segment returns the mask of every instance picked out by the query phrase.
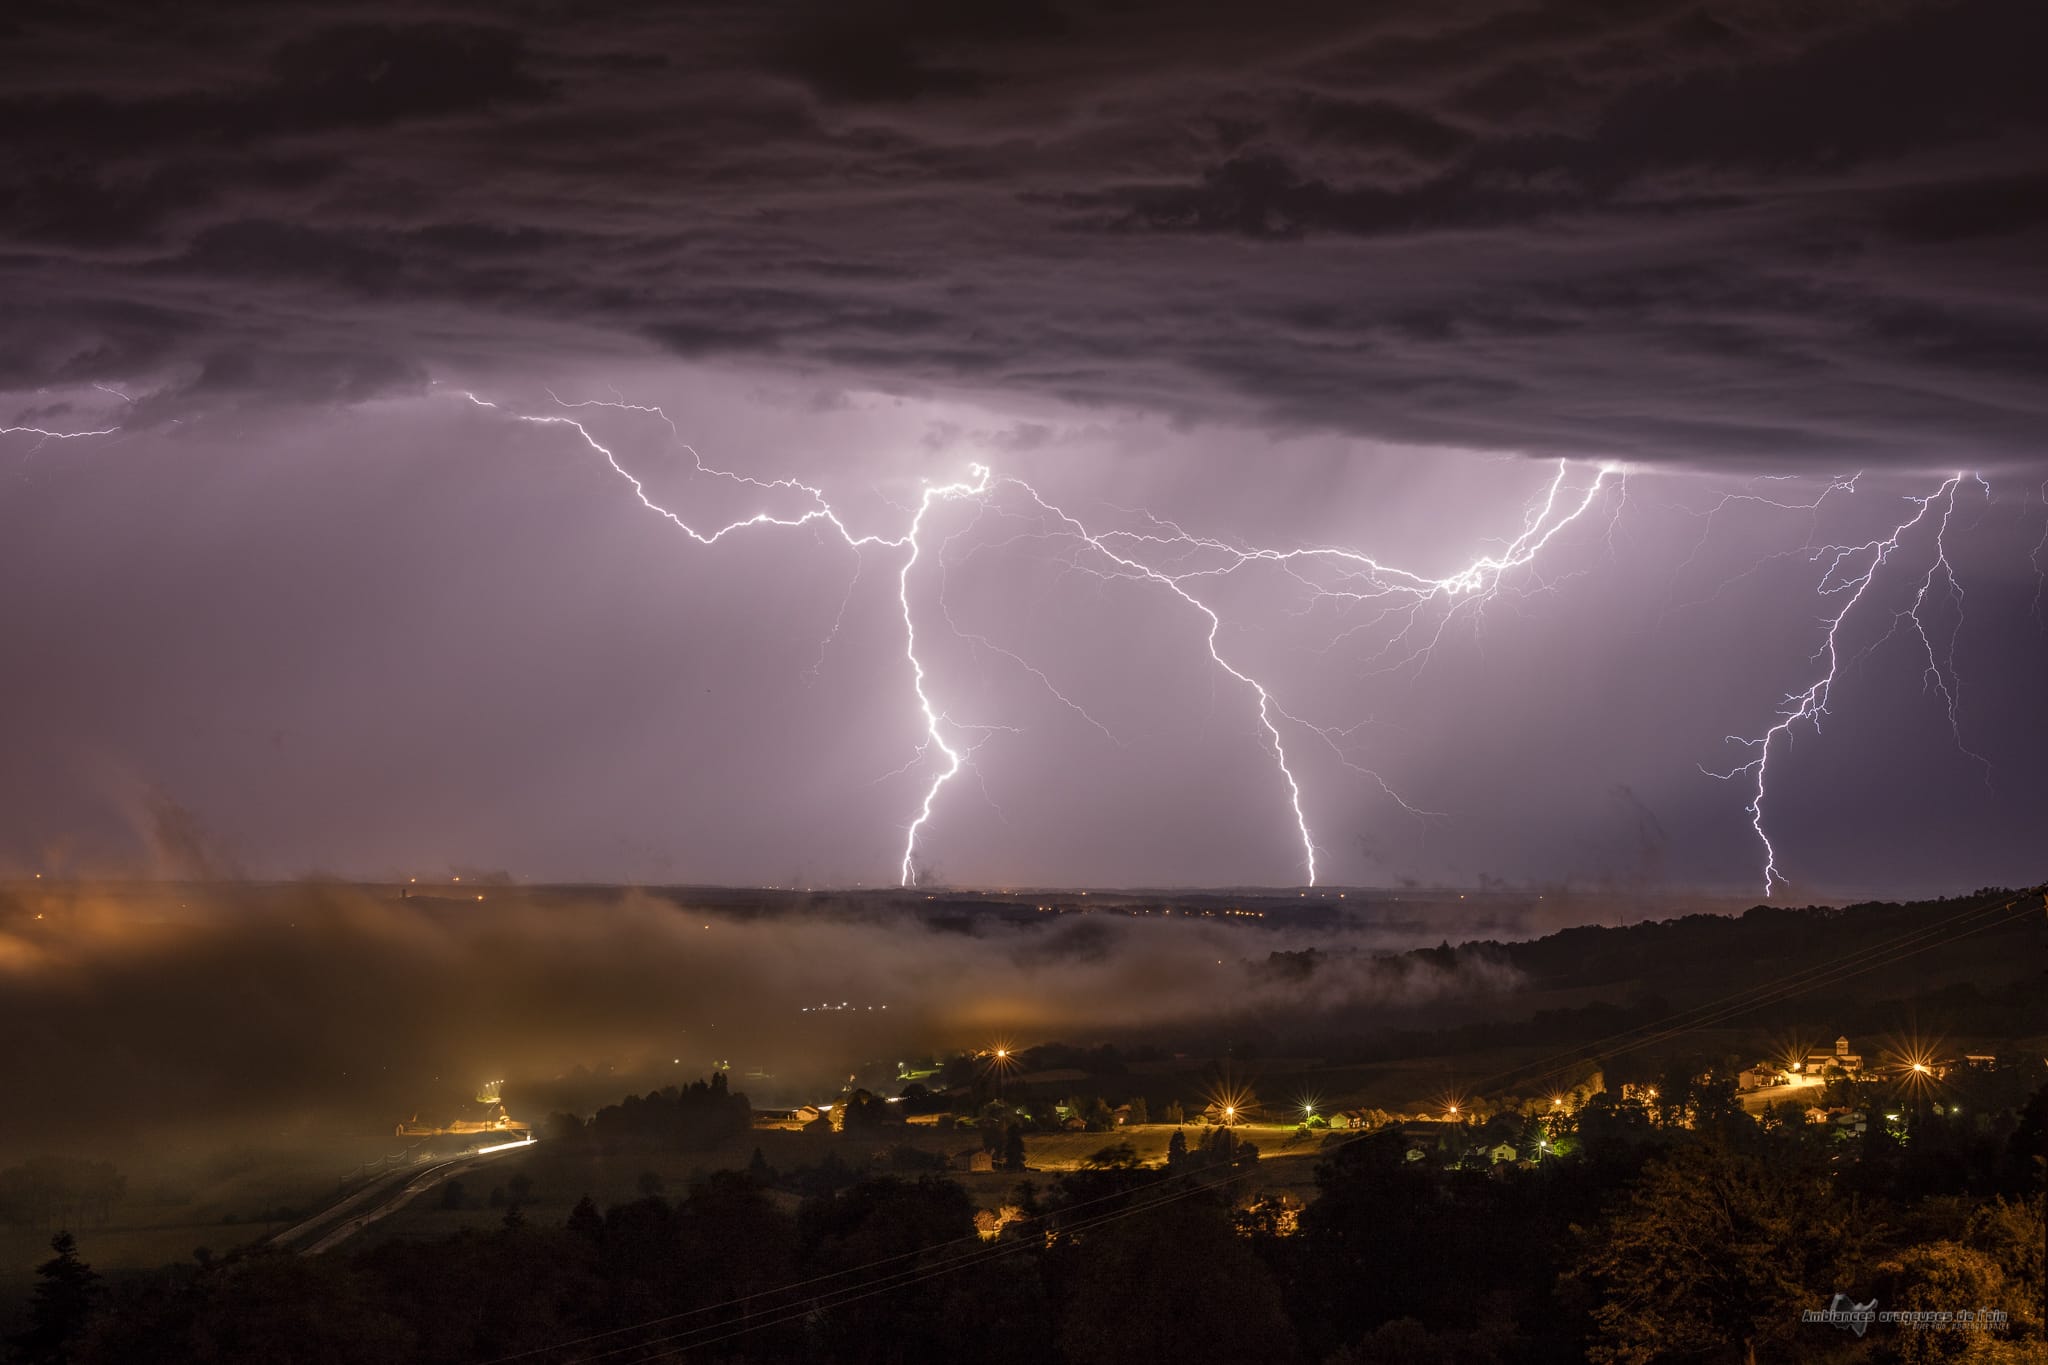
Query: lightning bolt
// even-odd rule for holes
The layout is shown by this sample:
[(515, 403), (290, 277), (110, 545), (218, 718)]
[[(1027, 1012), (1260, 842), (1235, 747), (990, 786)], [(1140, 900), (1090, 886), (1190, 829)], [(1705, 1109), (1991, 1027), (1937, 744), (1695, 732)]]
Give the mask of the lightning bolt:
[(0, 426), (0, 435), (21, 434), (34, 435), (42, 439), (37, 442), (38, 447), (49, 440), (69, 440), (117, 434), (119, 426), (102, 429), (63, 431), (30, 426)]
[[(1777, 850), (1765, 826), (1765, 808), (1773, 749), (1789, 745), (1802, 722), (1818, 735), (1842, 666), (1842, 630), (1869, 595), (1881, 569), (1899, 552), (1907, 535), (1933, 518), (1933, 545), (1928, 567), (1905, 610), (1895, 613), (1885, 636), (1859, 654), (1859, 660), (1888, 640), (1906, 623), (1910, 623), (1923, 647), (1926, 660), (1922, 685), (1941, 693), (1956, 747), (1989, 771), (1989, 762), (1963, 744), (1958, 715), (1959, 682), (1954, 669), (1954, 645), (1961, 628), (1962, 591), (1948, 556), (1946, 539), (1960, 486), (1968, 479), (1990, 491), (1980, 475), (1955, 473), (1929, 494), (1905, 498), (1916, 510), (1884, 536), (1856, 545), (1826, 545), (1812, 551), (1811, 562), (1826, 562), (1815, 589), (1824, 597), (1840, 597), (1841, 607), (1825, 619), (1821, 645), (1809, 658), (1826, 664), (1821, 674), (1802, 691), (1785, 696), (1775, 723), (1757, 737), (1727, 736), (1726, 740), (1752, 752), (1750, 760), (1724, 771), (1700, 770), (1717, 779), (1729, 782), (1747, 775), (1753, 783), (1745, 809), (1764, 854), (1764, 896), (1770, 897), (1778, 886), (1790, 882), (1779, 869)], [(1922, 613), (1939, 577), (1958, 616), (1940, 656)], [(1852, 480), (1834, 484), (1820, 496), (1854, 485)]]
[(909, 576), (923, 550), (917, 537), (936, 496), (982, 496), (989, 491), (991, 472), (987, 466), (972, 465), (973, 480), (924, 490), (903, 541), (910, 547), (899, 574), (899, 597), (905, 629), (905, 653), (912, 669), (914, 693), (926, 724), (928, 742), (945, 755), (945, 767), (928, 785), (918, 813), (909, 826), (900, 865), (900, 885), (915, 885), (915, 857), (917, 834), (930, 822), (940, 790), (960, 771), (965, 761), (963, 754), (946, 743), (941, 730), (941, 719), (925, 688), (927, 673), (917, 654), (916, 624), (909, 598)]
[[(30, 435), (39, 439), (29, 448), (31, 452), (38, 450), (51, 441), (67, 441), (117, 435), (124, 429), (118, 424), (103, 428), (60, 430), (25, 424), (0, 426), (0, 435)], [(120, 390), (95, 382), (91, 387), (115, 396), (132, 405), (133, 399)]]
[[(1934, 553), (1908, 610), (1896, 613), (1884, 637), (1863, 651), (1859, 658), (1867, 656), (1892, 638), (1903, 623), (1910, 622), (1921, 645), (1924, 658), (1923, 691), (1938, 691), (1942, 699), (1956, 749), (1980, 765), (1988, 787), (1992, 775), (1989, 760), (1969, 747), (1962, 738), (1959, 717), (1960, 680), (1955, 671), (1954, 659), (1956, 644), (1962, 625), (1965, 594), (1948, 557), (1947, 536), (1955, 510), (1955, 495), (1964, 476), (1959, 475), (1944, 486), (1947, 490), (1941, 515), (1935, 526)], [(1953, 610), (1953, 623), (1939, 656), (1922, 614), (1939, 576), (1945, 596)], [(1969, 476), (1990, 498), (1990, 487), (1979, 474)]]
[[(796, 516), (780, 516), (764, 511), (709, 529), (701, 529), (675, 510), (653, 500), (642, 481), (578, 418), (560, 413), (529, 414), (511, 411), (464, 389), (459, 395), (477, 407), (499, 411), (519, 422), (568, 428), (631, 486), (636, 500), (706, 548), (746, 529), (765, 526), (793, 528), (827, 523), (855, 553), (870, 547), (908, 550), (898, 574), (898, 595), (913, 693), (924, 722), (925, 737), (911, 763), (936, 748), (944, 763), (927, 787), (916, 817), (909, 823), (899, 870), (903, 886), (914, 885), (917, 836), (931, 820), (940, 792), (964, 767), (967, 749), (948, 744), (945, 732), (947, 720), (927, 691), (927, 671), (919, 654), (916, 616), (910, 602), (910, 577), (924, 550), (919, 538), (932, 505), (940, 501), (980, 498), (990, 490), (991, 471), (983, 465), (970, 466), (970, 479), (942, 485), (926, 485), (906, 530), (901, 536), (857, 535), (846, 524), (819, 487), (791, 478), (764, 480), (707, 465), (693, 448), (678, 439), (700, 473), (764, 491), (798, 491), (814, 504)], [(658, 407), (616, 401), (594, 400), (572, 403), (554, 399), (564, 409), (609, 408), (656, 416), (677, 436), (674, 422)]]
[[(2033, 612), (2038, 623), (2042, 621), (2042, 608), (2044, 592), (2048, 592), (2048, 563), (2044, 563), (2043, 556), (2048, 553), (2048, 521), (2044, 521), (2043, 533), (2030, 555), (2030, 562), (2034, 568), (2037, 580), (2037, 591), (2033, 603)], [(2048, 509), (2048, 480), (2044, 480), (2040, 492), (2044, 509)]]
[[(1353, 732), (1314, 723), (1283, 707), (1272, 688), (1228, 655), (1222, 643), (1224, 617), (1196, 588), (1255, 566), (1271, 566), (1308, 590), (1312, 606), (1371, 607), (1374, 615), (1354, 631), (1394, 617), (1401, 627), (1385, 650), (1405, 651), (1394, 666), (1425, 663), (1451, 622), (1495, 597), (1569, 526), (1589, 513), (1624, 473), (1620, 464), (1600, 464), (1582, 492), (1567, 494), (1573, 465), (1561, 459), (1541, 498), (1525, 515), (1520, 531), (1497, 553), (1478, 556), (1449, 574), (1435, 577), (1390, 565), (1359, 551), (1337, 547), (1262, 549), (1199, 535), (1138, 509), (1142, 529), (1096, 530), (1022, 480), (974, 463), (966, 479), (924, 486), (901, 535), (855, 534), (819, 487), (792, 478), (762, 479), (706, 465), (662, 408), (615, 399), (567, 402), (551, 394), (560, 412), (517, 413), (467, 391), (458, 391), (467, 402), (522, 422), (567, 428), (628, 484), (639, 503), (706, 548), (751, 527), (829, 526), (857, 555), (871, 547), (903, 552), (895, 586), (911, 693), (925, 736), (899, 774), (936, 755), (937, 766), (906, 829), (898, 868), (901, 885), (917, 884), (917, 848), (947, 785), (964, 770), (975, 747), (962, 734), (1011, 731), (1011, 727), (957, 722), (932, 697), (911, 578), (929, 557), (945, 572), (947, 544), (975, 529), (972, 524), (929, 552), (924, 539), (929, 515), (941, 503), (973, 503), (980, 515), (1020, 516), (995, 504), (1006, 495), (1025, 503), (1035, 529), (1016, 536), (1066, 542), (1072, 549), (1069, 566), (1102, 579), (1143, 583), (1169, 594), (1196, 616), (1209, 662), (1248, 694), (1260, 739), (1276, 767), (1309, 886), (1318, 882), (1317, 847), (1288, 738), (1289, 728), (1313, 734), (1346, 768), (1369, 778), (1405, 811), (1418, 816), (1437, 814), (1408, 803), (1375, 772), (1353, 761), (1340, 741)], [(644, 483), (573, 413), (592, 407), (652, 416), (664, 424), (701, 474), (762, 491), (794, 492), (809, 504), (794, 515), (759, 512), (719, 526), (701, 526), (651, 497)], [(1114, 733), (1028, 659), (980, 634), (960, 629), (940, 591), (940, 614), (957, 637), (1017, 664), (1055, 699), (1115, 743)], [(1425, 606), (1444, 605), (1432, 629), (1423, 625)]]
[(1079, 520), (1045, 500), (1022, 481), (1007, 480), (1022, 490), (1041, 508), (1107, 560), (1134, 576), (1160, 585), (1193, 608), (1209, 623), (1204, 640), (1210, 658), (1220, 670), (1250, 689), (1257, 699), (1257, 717), (1286, 787), (1295, 825), (1301, 840), (1308, 885), (1316, 885), (1316, 848), (1303, 806), (1300, 785), (1290, 765), (1283, 737), (1272, 716), (1280, 712), (1266, 686), (1234, 666), (1220, 652), (1217, 638), (1223, 625), (1219, 614), (1183, 586), (1181, 579), (1110, 549), (1105, 537), (1091, 532)]
[[(1028, 539), (1059, 545), (1068, 571), (1160, 591), (1190, 612), (1211, 666), (1249, 701), (1254, 732), (1273, 765), (1308, 886), (1318, 884), (1318, 854), (1294, 743), (1305, 736), (1412, 816), (1439, 816), (1408, 801), (1371, 768), (1354, 760), (1349, 745), (1358, 728), (1322, 724), (1289, 708), (1247, 661), (1225, 645), (1225, 617), (1207, 587), (1253, 571), (1275, 572), (1304, 595), (1293, 616), (1330, 615), (1333, 632), (1322, 654), (1377, 631), (1385, 636), (1364, 659), (1364, 677), (1425, 668), (1454, 624), (1481, 617), (1491, 602), (1553, 588), (1538, 563), (1558, 538), (1619, 492), (1606, 526), (1610, 547), (1628, 492), (1625, 466), (1601, 462), (1578, 487), (1574, 473), (1589, 466), (1562, 459), (1506, 543), (1439, 576), (1395, 565), (1359, 550), (1332, 545), (1268, 548), (1202, 535), (1141, 508), (1110, 508), (1130, 525), (1097, 530), (1023, 480), (974, 463), (962, 480), (923, 485), (915, 504), (894, 504), (906, 519), (899, 534), (857, 534), (820, 487), (793, 477), (761, 478), (708, 464), (661, 407), (614, 399), (567, 402), (551, 393), (555, 411), (517, 412), (465, 390), (454, 390), (469, 403), (521, 423), (564, 428), (601, 458), (644, 507), (705, 548), (755, 528), (827, 530), (855, 553), (855, 571), (809, 675), (815, 677), (843, 622), (871, 549), (897, 553), (896, 594), (911, 694), (924, 734), (898, 775), (927, 762), (935, 766), (906, 827), (898, 869), (902, 885), (917, 884), (917, 851), (948, 785), (968, 767), (983, 738), (1015, 727), (956, 719), (934, 698), (912, 591), (914, 573), (936, 564), (940, 618), (954, 636), (1017, 667), (1062, 706), (1120, 747), (1112, 730), (1024, 655), (955, 621), (944, 589), (951, 545), (979, 535), (984, 517), (1019, 521), (1028, 528), (1007, 540), (975, 539), (970, 554)], [(1967, 481), (1991, 493), (1982, 476), (1958, 472), (1924, 495), (1908, 496), (1913, 511), (1884, 535), (1857, 544), (1816, 546), (1811, 523), (1804, 546), (1766, 556), (1715, 591), (1795, 553), (1822, 567), (1814, 591), (1835, 608), (1823, 613), (1814, 680), (1782, 699), (1773, 723), (1757, 735), (1725, 737), (1748, 752), (1747, 761), (1707, 776), (1749, 783), (1748, 821), (1763, 851), (1764, 894), (1788, 884), (1765, 819), (1773, 768), (1803, 727), (1818, 735), (1845, 662), (1859, 662), (1903, 632), (1917, 641), (1924, 690), (1939, 695), (1955, 747), (1992, 777), (1992, 764), (1963, 739), (1957, 653), (1966, 596), (1948, 549), (1959, 494)], [(701, 523), (652, 498), (645, 484), (577, 414), (595, 408), (659, 420), (702, 478), (799, 501), (795, 512), (762, 511), (719, 525)], [(1871, 608), (1875, 584), (1916, 531), (1932, 536), (1925, 567), (1880, 637), (1846, 660), (1845, 631)], [(1762, 476), (1699, 512), (1704, 528), (1672, 581), (1696, 560), (1721, 514), (1740, 505), (1808, 513), (1813, 523), (1830, 497), (1856, 495), (1861, 475), (1832, 479), (1808, 502), (1766, 494), (1758, 486), (1798, 476)], [(932, 512), (942, 504), (970, 504), (976, 516), (935, 547), (924, 542)], [(37, 444), (118, 435), (122, 426), (72, 430), (13, 424), (0, 434), (35, 436)], [(2048, 602), (2048, 526), (2029, 557), (2037, 578), (2034, 615)], [(1945, 632), (1928, 623), (1934, 609), (1953, 614)], [(126, 404), (135, 401), (117, 386), (92, 386)]]
[(1702, 531), (1683, 561), (1672, 571), (1671, 579), (1674, 589), (1680, 577), (1693, 565), (1711, 537), (1720, 514), (1736, 504), (1746, 504), (1784, 511), (1803, 511), (1809, 513), (1807, 538), (1804, 546), (1764, 556), (1740, 573), (1724, 578), (1707, 597), (1667, 607), (1659, 619), (1668, 618), (1674, 611), (1715, 601), (1729, 588), (1761, 571), (1768, 564), (1810, 550), (1818, 527), (1819, 511), (1834, 494), (1855, 494), (1860, 472), (1854, 476), (1833, 478), (1810, 502), (1797, 502), (1768, 497), (1753, 491), (1757, 483), (1792, 481), (1799, 475), (1766, 475), (1755, 478), (1741, 491), (1723, 494), (1714, 505), (1703, 510), (1684, 508), (1679, 509), (1702, 522)]

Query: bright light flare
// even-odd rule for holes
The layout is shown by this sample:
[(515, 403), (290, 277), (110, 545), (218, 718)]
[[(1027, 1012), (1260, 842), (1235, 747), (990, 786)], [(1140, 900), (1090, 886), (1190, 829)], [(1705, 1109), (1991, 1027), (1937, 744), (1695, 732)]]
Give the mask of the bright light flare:
[(479, 1147), (475, 1149), (477, 1155), (491, 1154), (533, 1145), (538, 1140), (530, 1134), (521, 1140)]
[(1211, 1122), (1226, 1127), (1255, 1121), (1262, 1114), (1262, 1107), (1251, 1085), (1226, 1072), (1208, 1087), (1203, 1096), (1206, 1103), (1203, 1116)]

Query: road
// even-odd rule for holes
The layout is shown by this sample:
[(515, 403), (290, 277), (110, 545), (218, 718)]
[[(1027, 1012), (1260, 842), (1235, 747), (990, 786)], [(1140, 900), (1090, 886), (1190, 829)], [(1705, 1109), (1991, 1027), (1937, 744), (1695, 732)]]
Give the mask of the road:
[(473, 1150), (421, 1165), (411, 1166), (376, 1179), (291, 1228), (274, 1236), (269, 1244), (307, 1256), (321, 1254), (391, 1214), (453, 1176), (512, 1151), (525, 1150), (532, 1142), (500, 1145), (488, 1150)]

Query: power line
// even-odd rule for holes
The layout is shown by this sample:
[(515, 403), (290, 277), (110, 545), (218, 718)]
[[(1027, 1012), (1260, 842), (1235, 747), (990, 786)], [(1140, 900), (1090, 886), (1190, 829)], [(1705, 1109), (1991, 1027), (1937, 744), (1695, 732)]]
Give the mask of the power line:
[[(2035, 913), (2032, 907), (2008, 914), (2020, 901), (2048, 891), (2039, 887), (1997, 903), (1995, 897), (1978, 906), (1827, 962), (1814, 965), (1545, 1058), (1538, 1065), (1568, 1057), (1563, 1065), (1534, 1073), (1542, 1080), (1584, 1059), (1587, 1054), (1619, 1044), (1632, 1047), (1652, 1045), (1866, 973)], [(621, 1364), (640, 1365), (772, 1327), (1030, 1249), (1034, 1244), (1020, 1239), (1007, 1245), (977, 1246), (950, 1257), (823, 1291), (803, 1302), (768, 1309), (766, 1317), (720, 1335), (685, 1341), (721, 1325), (708, 1324), (666, 1336), (625, 1344), (579, 1359), (596, 1362), (659, 1346), (666, 1348)], [(495, 1358), (483, 1365), (495, 1365), (563, 1351), (773, 1297), (979, 1241), (979, 1233), (708, 1305), (572, 1340)], [(1057, 1229), (1062, 1236), (1088, 1231), (1228, 1184), (1249, 1174), (1245, 1173), (1101, 1213)], [(1118, 1191), (1034, 1217), (1033, 1221), (1052, 1219), (1082, 1208), (1132, 1196), (1132, 1191)], [(1529, 1070), (1525, 1062), (1482, 1079), (1480, 1087)]]
[[(596, 1361), (653, 1346), (664, 1346), (662, 1350), (627, 1361), (622, 1365), (641, 1365), (809, 1316), (963, 1269), (1033, 1249), (1035, 1244), (1021, 1239), (957, 1257), (938, 1266), (889, 1276), (834, 1292), (841, 1297), (786, 1306), (770, 1311), (776, 1315), (720, 1335), (686, 1342), (680, 1339), (713, 1329), (708, 1326), (582, 1358), (582, 1362)], [(1214, 1190), (1251, 1174), (1249, 1168), (1211, 1184), (1198, 1184), (1179, 1192), (1137, 1202), (1133, 1207), (1103, 1213), (1058, 1230), (1062, 1236), (1091, 1230)]]
[[(978, 1249), (984, 1246), (981, 1234), (975, 1233), (952, 1239), (718, 1302), (569, 1340), (489, 1359), (479, 1365), (501, 1365), (671, 1323), (723, 1309), (734, 1308), (759, 1299), (772, 1297), (873, 1270), (880, 1267), (969, 1244)], [(1131, 1191), (1119, 1190), (1078, 1202), (1018, 1221), (1037, 1221), (1061, 1217), (1074, 1211), (1130, 1197)], [(1189, 1172), (1169, 1179), (1186, 1179), (1201, 1172)], [(827, 1289), (826, 1294), (841, 1292)]]

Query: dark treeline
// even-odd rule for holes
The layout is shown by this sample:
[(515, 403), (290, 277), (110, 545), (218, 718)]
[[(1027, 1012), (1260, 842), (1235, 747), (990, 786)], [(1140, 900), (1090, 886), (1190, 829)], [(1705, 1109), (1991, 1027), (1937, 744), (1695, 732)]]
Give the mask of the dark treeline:
[(724, 1072), (714, 1072), (708, 1080), (627, 1097), (618, 1104), (604, 1106), (586, 1121), (573, 1114), (557, 1113), (547, 1120), (550, 1138), (570, 1143), (595, 1142), (610, 1147), (648, 1145), (689, 1150), (707, 1149), (749, 1130), (753, 1114), (747, 1096), (730, 1091)]
[[(36, 1365), (484, 1362), (531, 1351), (530, 1360), (794, 1360), (857, 1365), (946, 1360), (1086, 1365), (1263, 1361), (1279, 1365), (1539, 1365), (1770, 1360), (2019, 1362), (2043, 1357), (2041, 1152), (2048, 1151), (2048, 1085), (2002, 1114), (1919, 1116), (1907, 1140), (1877, 1124), (1863, 1133), (1746, 1114), (1710, 1079), (1652, 1105), (1602, 1094), (1568, 1117), (1501, 1114), (1481, 1125), (1393, 1125), (1326, 1148), (1307, 1207), (1257, 1193), (1258, 1158), (1225, 1129), (1174, 1146), (1165, 1168), (1141, 1168), (1127, 1147), (1107, 1146), (1084, 1169), (1042, 1184), (1022, 1177), (999, 1209), (977, 1209), (963, 1187), (938, 1175), (849, 1174), (799, 1200), (758, 1155), (749, 1171), (709, 1173), (675, 1201), (657, 1193), (603, 1210), (583, 1198), (560, 1225), (532, 1225), (514, 1208), (497, 1229), (307, 1259), (253, 1248), (105, 1288), (61, 1238), (14, 1354)], [(1801, 1318), (1840, 1290), (1890, 1310), (1996, 1309), (2009, 1319), (1993, 1331), (1929, 1333), (1878, 1325), (1864, 1338)], [(1469, 1161), (1472, 1146), (1498, 1140), (1563, 1154), (1497, 1164)]]
[[(1909, 903), (1876, 902), (1843, 907), (1755, 907), (1738, 916), (1699, 914), (1616, 927), (1580, 926), (1524, 941), (1482, 940), (1390, 954), (1319, 948), (1271, 952), (1251, 965), (1254, 975), (1314, 995), (1327, 979), (1356, 979), (1363, 969), (1395, 1000), (1401, 983), (1428, 971), (1476, 981), (1488, 970), (1520, 983), (1519, 990), (1448, 996), (1405, 1008), (1384, 1003), (1307, 1019), (1234, 1020), (1227, 1036), (1186, 1029), (1174, 1041), (1183, 1051), (1229, 1047), (1239, 1057), (1317, 1055), (1330, 1062), (1363, 1063), (1524, 1043), (1555, 1045), (1591, 1040), (1715, 999), (1909, 936), (1911, 950), (1864, 971), (1745, 1010), (1740, 1027), (1817, 1035), (1896, 1028), (1903, 1018), (1939, 1019), (1951, 1033), (2007, 1038), (2030, 1036), (2044, 1027), (2038, 967), (2048, 946), (2048, 909), (2041, 892), (1986, 889), (1970, 896)], [(1527, 990), (1565, 992), (1587, 998), (1524, 1015)]]

